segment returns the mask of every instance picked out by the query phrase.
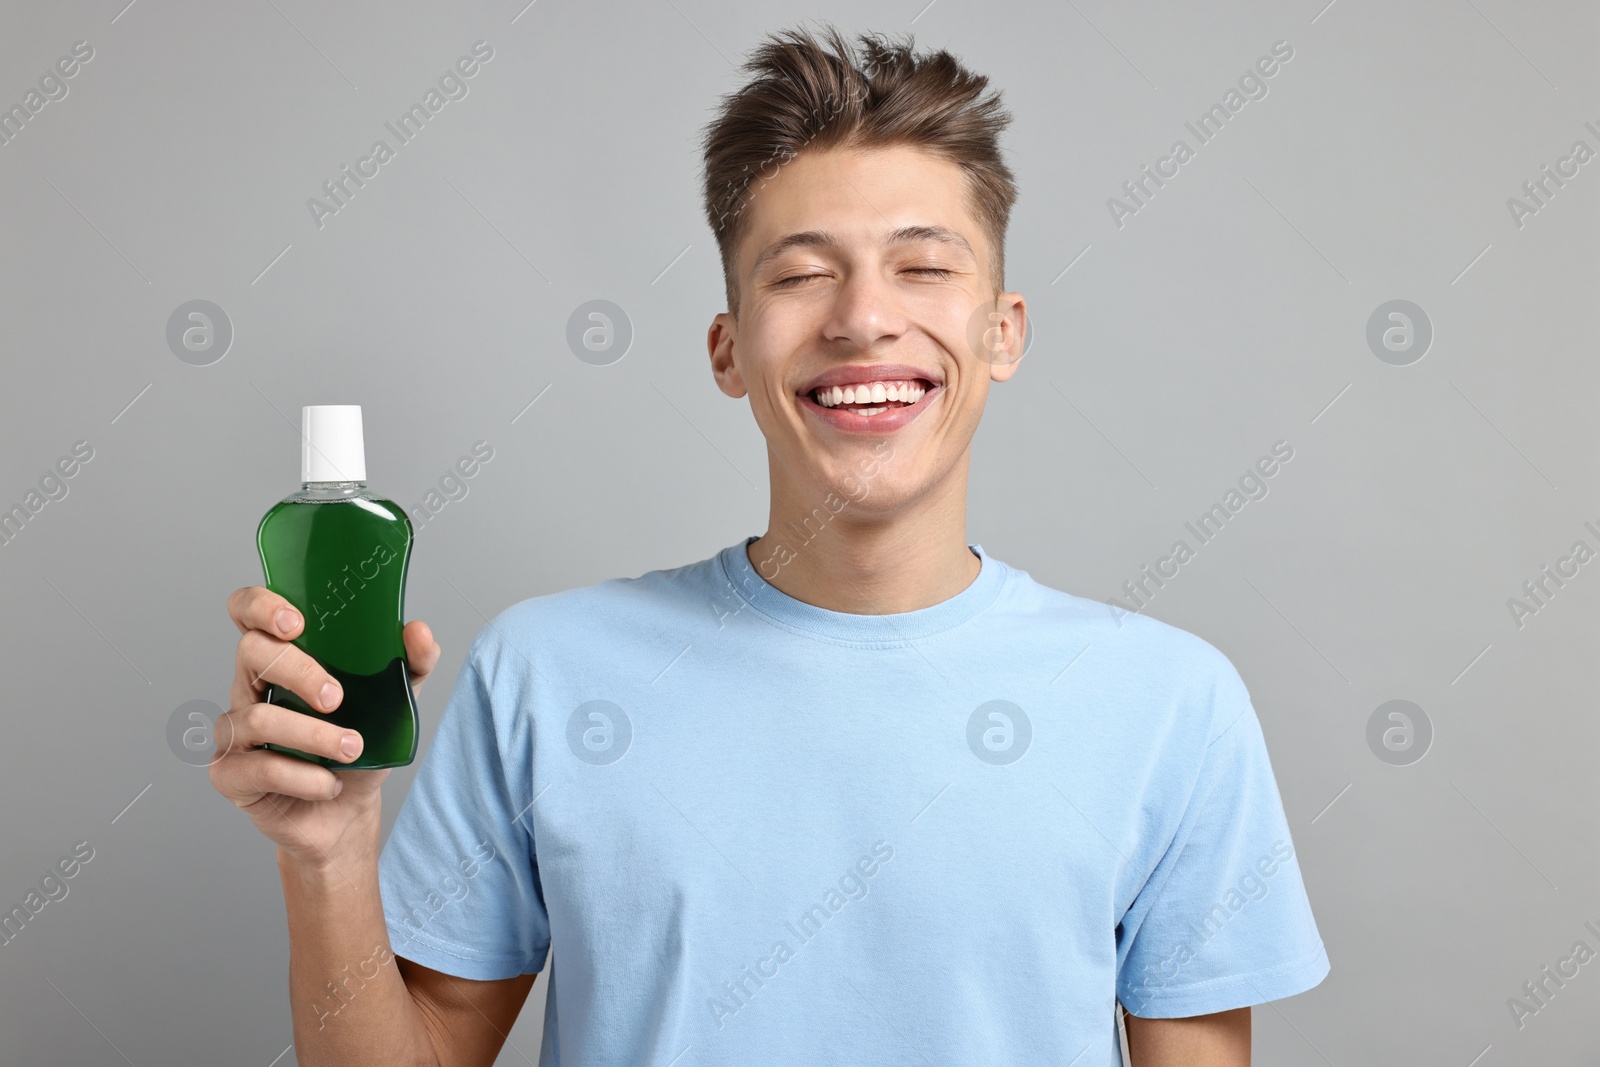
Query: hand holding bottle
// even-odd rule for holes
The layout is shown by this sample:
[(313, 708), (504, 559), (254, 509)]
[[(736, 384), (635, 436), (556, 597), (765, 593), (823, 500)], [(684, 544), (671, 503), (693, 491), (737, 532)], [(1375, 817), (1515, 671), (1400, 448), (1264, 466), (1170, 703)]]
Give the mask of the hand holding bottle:
[[(321, 765), (262, 748), (268, 742), (347, 763), (361, 754), (361, 738), (357, 732), (283, 706), (261, 702), (269, 684), (288, 689), (321, 715), (336, 709), (344, 696), (332, 676), (311, 656), (291, 643), (305, 625), (304, 618), (285, 598), (260, 585), (237, 589), (228, 599), (228, 613), (240, 631), (229, 710), (217, 719), (214, 730), (217, 755), (209, 769), (213, 786), (251, 817), (258, 829), (297, 862), (314, 867), (329, 867), (344, 848), (376, 848), (381, 784), (391, 769), (333, 771)], [(407, 668), (413, 690), (419, 688), (438, 663), (441, 651), (427, 624), (415, 619), (402, 628)], [(371, 834), (353, 835), (361, 840), (346, 840), (347, 831), (360, 819), (370, 819)], [(351, 753), (341, 747), (347, 738), (357, 745)]]

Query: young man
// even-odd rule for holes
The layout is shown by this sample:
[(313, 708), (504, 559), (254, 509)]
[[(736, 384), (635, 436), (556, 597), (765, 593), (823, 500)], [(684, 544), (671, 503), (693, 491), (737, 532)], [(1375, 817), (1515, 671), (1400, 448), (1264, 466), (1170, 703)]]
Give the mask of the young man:
[[(722, 249), (729, 306), (708, 331), (711, 370), (723, 393), (748, 400), (767, 442), (772, 495), (767, 529), (694, 564), (521, 601), (478, 633), (386, 845), (379, 851), (379, 787), (388, 771), (333, 772), (255, 747), (269, 740), (338, 757), (341, 729), (258, 701), (265, 682), (285, 684), (320, 708), (325, 673), (289, 643), (303, 620), (262, 587), (237, 590), (229, 608), (244, 636), (212, 779), (278, 846), (291, 939), (291, 1001), (300, 1064), (490, 1064), (551, 952), (542, 1065), (1118, 1064), (1118, 1001), (1135, 1067), (1247, 1065), (1250, 1005), (1305, 991), (1328, 973), (1257, 718), (1239, 674), (1211, 644), (1171, 626), (1045, 587), (964, 540), (969, 447), (991, 385), (1016, 373), (1027, 326), (1022, 296), (1002, 290), (1004, 232), (1015, 189), (996, 142), (1010, 115), (955, 58), (863, 36), (859, 53), (832, 31), (776, 34), (750, 60), (750, 84), (727, 99), (706, 134), (706, 212)], [(404, 632), (417, 684), (437, 665), (440, 648), (416, 620)]]

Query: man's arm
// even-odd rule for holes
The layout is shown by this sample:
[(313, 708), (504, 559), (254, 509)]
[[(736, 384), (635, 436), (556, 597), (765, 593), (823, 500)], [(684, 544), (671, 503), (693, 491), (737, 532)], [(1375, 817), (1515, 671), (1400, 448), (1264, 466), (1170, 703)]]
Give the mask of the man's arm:
[[(347, 763), (360, 753), (360, 743), (345, 751), (341, 741), (359, 741), (359, 734), (288, 708), (261, 702), (269, 683), (288, 688), (319, 713), (333, 711), (344, 695), (329, 672), (293, 643), (305, 619), (285, 598), (261, 586), (239, 588), (228, 599), (228, 613), (240, 632), (229, 710), (214, 725), (215, 755), (208, 768), (212, 784), (276, 843), (289, 932), (289, 989), (297, 1059), (304, 1067), (378, 1065), (385, 1067), (487, 1067), (494, 1061), (534, 982), (532, 974), (494, 981), (458, 979), (393, 955), (384, 918), (379, 883), (381, 786), (390, 769), (334, 771), (263, 747), (270, 742)], [(442, 651), (427, 625), (414, 619), (401, 630), (412, 688), (418, 692), (437, 665)]]
[(402, 957), (396, 957), (401, 975), (431, 1035), (441, 1067), (492, 1067), (538, 976), (534, 973), (496, 980), (469, 980), (448, 975)]
[(1249, 1067), (1251, 1044), (1251, 1008), (1245, 1007), (1206, 1015), (1177, 1018), (1143, 1018), (1124, 1012), (1131, 1067)]
[(290, 935), (290, 994), (297, 1055), (301, 1064), (384, 1064), (388, 1067), (491, 1067), (534, 984), (535, 973), (486, 982), (453, 977), (393, 954), (382, 914), (375, 858), (356, 865), (346, 858), (341, 870), (308, 870), (279, 855)]

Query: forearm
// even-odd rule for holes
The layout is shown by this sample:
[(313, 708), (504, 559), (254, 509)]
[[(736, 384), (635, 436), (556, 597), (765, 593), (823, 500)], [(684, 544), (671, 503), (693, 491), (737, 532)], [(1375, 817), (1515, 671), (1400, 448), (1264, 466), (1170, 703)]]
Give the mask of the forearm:
[(400, 975), (383, 918), (377, 873), (377, 826), (350, 828), (370, 836), (371, 845), (340, 856), (331, 866), (312, 868), (297, 864), (280, 847), (278, 861), (286, 905), (290, 946), (289, 984), (296, 1057), (302, 1067), (438, 1067), (437, 1055), (421, 1014)]

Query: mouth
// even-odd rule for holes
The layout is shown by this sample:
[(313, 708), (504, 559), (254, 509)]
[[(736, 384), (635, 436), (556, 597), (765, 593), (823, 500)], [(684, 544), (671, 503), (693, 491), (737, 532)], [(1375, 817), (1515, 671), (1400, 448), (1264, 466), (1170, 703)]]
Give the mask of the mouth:
[(802, 407), (824, 423), (842, 431), (861, 433), (885, 433), (900, 429), (917, 417), (943, 393), (943, 386), (927, 378), (915, 377), (899, 377), (852, 383), (847, 385), (823, 385), (798, 394)]

